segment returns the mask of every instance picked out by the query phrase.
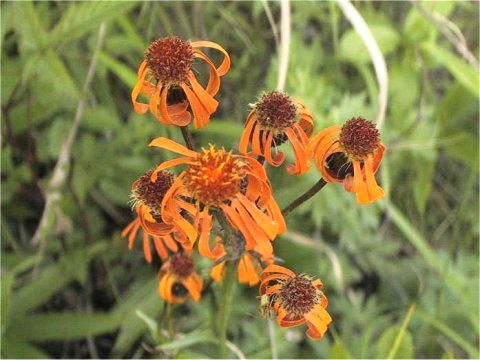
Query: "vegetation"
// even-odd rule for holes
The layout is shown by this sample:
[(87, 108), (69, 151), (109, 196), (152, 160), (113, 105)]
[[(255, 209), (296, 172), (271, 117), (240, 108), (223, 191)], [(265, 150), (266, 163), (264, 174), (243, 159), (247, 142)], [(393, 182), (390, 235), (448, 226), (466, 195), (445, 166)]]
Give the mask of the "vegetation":
[[(236, 149), (250, 103), (277, 86), (279, 51), (266, 11), (268, 7), (278, 28), (281, 16), (279, 3), (252, 2), (146, 2), (10, 2), (1, 4), (2, 74), (1, 228), (2, 232), (1, 325), (2, 357), (19, 358), (144, 357), (209, 358), (217, 357), (215, 326), (221, 288), (217, 283), (208, 288), (199, 303), (189, 302), (172, 309), (169, 317), (157, 290), (160, 259), (146, 264), (139, 243), (131, 252), (119, 233), (134, 217), (128, 202), (132, 182), (151, 167), (172, 157), (169, 152), (147, 147), (149, 140), (162, 135), (183, 143), (181, 130), (158, 123), (151, 115), (135, 115), (129, 96), (146, 48), (153, 39), (169, 35), (214, 41), (227, 48), (233, 63), (216, 98), (220, 104), (208, 127), (192, 131), (195, 142), (205, 147), (209, 143)], [(479, 76), (478, 64), (479, 2), (404, 2), (354, 2), (378, 43), (388, 67), (388, 106), (381, 136), (388, 149), (377, 177), (387, 196), (371, 205), (360, 205), (338, 184), (329, 184), (287, 217), (288, 232), (274, 241), (276, 254), (290, 268), (322, 278), (333, 322), (322, 341), (306, 340), (303, 327), (282, 329), (260, 317), (257, 286), (236, 285), (227, 326), (231, 357), (271, 358), (273, 343), (280, 358), (479, 358), (478, 156)], [(317, 131), (359, 115), (375, 121), (379, 107), (377, 79), (368, 51), (336, 2), (300, 2), (291, 2), (291, 40), (285, 90), (292, 96), (303, 100), (313, 113)], [(314, 168), (304, 176), (288, 176), (283, 168), (267, 168), (276, 199), (282, 209), (320, 179)], [(213, 262), (198, 258), (200, 273), (207, 279)], [(63, 158), (72, 126), (78, 126), (67, 158)], [(50, 201), (42, 229), (38, 230), (48, 193)], [(93, 57), (97, 59), (90, 83), (88, 72)], [(54, 168), (63, 178), (53, 178)], [(174, 336), (164, 335), (170, 327)]]

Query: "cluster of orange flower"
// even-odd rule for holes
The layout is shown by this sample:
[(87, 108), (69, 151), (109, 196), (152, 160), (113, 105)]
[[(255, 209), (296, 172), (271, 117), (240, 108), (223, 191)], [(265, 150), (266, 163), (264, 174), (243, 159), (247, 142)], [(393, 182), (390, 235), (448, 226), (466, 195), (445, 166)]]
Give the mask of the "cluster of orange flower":
[[(312, 158), (325, 182), (343, 183), (345, 190), (356, 193), (357, 202), (363, 204), (372, 202), (384, 196), (383, 189), (376, 184), (375, 175), (386, 147), (380, 142), (378, 132), (372, 123), (360, 117), (349, 120), (342, 126), (331, 126), (312, 137), (314, 130), (313, 116), (303, 102), (280, 92), (274, 91), (263, 95), (248, 114), (238, 148), (239, 154), (216, 148), (214, 144), (197, 152), (190, 143), (189, 148), (164, 137), (155, 138), (149, 145), (175, 152), (179, 157), (162, 163), (142, 176), (132, 184), (132, 196), (137, 217), (122, 231), (122, 236), (128, 237), (128, 247), (132, 248), (139, 229), (143, 229), (143, 250), (147, 261), (152, 262), (151, 241), (163, 262), (159, 275), (159, 294), (166, 302), (181, 303), (189, 298), (199, 302), (203, 286), (203, 279), (196, 271), (192, 255), (197, 241), (199, 254), (213, 260), (210, 277), (219, 283), (223, 279), (226, 262), (234, 263), (238, 270), (238, 281), (253, 286), (260, 283), (259, 292), (268, 314), (275, 313), (279, 325), (285, 328), (307, 323), (307, 335), (313, 339), (321, 339), (332, 319), (326, 310), (328, 301), (322, 290), (322, 282), (275, 264), (272, 241), (287, 230), (284, 218), (273, 196), (271, 186), (263, 162), (278, 167), (284, 163), (285, 155), (276, 148), (287, 141), (293, 148), (294, 162), (286, 166), (287, 174), (300, 175), (308, 171)], [(175, 37), (159, 39), (150, 44), (138, 71), (138, 81), (132, 92), (132, 101), (135, 111), (142, 114), (148, 111), (163, 124), (187, 127), (193, 119), (193, 126), (198, 129), (208, 125), (211, 114), (217, 110), (218, 102), (214, 98), (220, 87), (220, 78), (230, 70), (229, 54), (218, 44), (208, 41), (189, 42)], [(205, 61), (210, 69), (208, 82), (205, 87), (198, 82), (192, 68), (196, 58)], [(218, 67), (199, 47), (213, 48), (223, 53), (223, 60)], [(186, 166), (177, 177), (167, 169), (178, 165)]]

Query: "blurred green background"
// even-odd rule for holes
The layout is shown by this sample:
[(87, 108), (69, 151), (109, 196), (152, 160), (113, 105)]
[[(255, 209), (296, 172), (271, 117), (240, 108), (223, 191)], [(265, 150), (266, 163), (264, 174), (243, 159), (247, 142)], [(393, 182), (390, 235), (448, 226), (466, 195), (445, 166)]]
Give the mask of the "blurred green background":
[[(146, 265), (139, 243), (130, 253), (119, 232), (133, 218), (128, 202), (131, 183), (148, 169), (172, 155), (146, 146), (151, 139), (163, 135), (182, 142), (180, 130), (159, 124), (150, 114), (139, 116), (133, 112), (129, 93), (136, 80), (136, 71), (149, 41), (168, 35), (215, 41), (226, 48), (232, 59), (232, 69), (222, 80), (218, 109), (207, 128), (193, 131), (196, 144), (214, 143), (236, 148), (249, 106), (265, 91), (276, 89), (278, 62), (274, 33), (266, 16), (265, 3), (259, 2), (102, 2), (1, 2), (2, 211), (1, 346), (2, 357), (36, 358), (148, 357), (204, 358), (216, 356), (212, 325), (218, 302), (218, 285), (213, 285), (198, 304), (189, 302), (175, 309), (175, 329), (179, 339), (166, 343), (158, 342), (156, 323), (164, 307), (157, 293), (158, 260)], [(275, 240), (276, 253), (290, 268), (322, 278), (334, 322), (323, 341), (306, 341), (304, 327), (274, 330), (280, 358), (459, 358), (478, 358), (479, 309), (478, 206), (478, 64), (462, 55), (462, 45), (478, 58), (479, 2), (421, 2), (416, 5), (406, 2), (353, 3), (367, 22), (386, 59), (389, 75), (388, 110), (381, 136), (388, 149), (378, 177), (388, 196), (374, 204), (361, 206), (337, 184), (331, 184), (287, 218), (289, 232)], [(316, 131), (357, 115), (375, 120), (378, 107), (378, 87), (369, 54), (335, 2), (292, 2), (291, 41), (286, 91), (308, 104), (316, 119)], [(257, 287), (238, 286), (228, 330), (229, 339), (248, 358), (271, 358), (268, 324), (258, 313)], [(55, 190), (62, 196), (53, 206), (39, 243), (31, 244), (45, 204), (44, 195), (67, 134), (72, 126), (79, 101), (86, 104), (71, 151), (64, 184)], [(320, 178), (315, 169), (300, 177), (287, 175), (285, 169), (268, 169), (277, 200), (282, 208)], [(82, 89), (97, 42), (102, 21), (107, 27), (91, 84), (83, 97)], [(280, 19), (280, 4), (268, 3), (277, 27)], [(212, 262), (199, 259), (199, 271), (207, 278)]]

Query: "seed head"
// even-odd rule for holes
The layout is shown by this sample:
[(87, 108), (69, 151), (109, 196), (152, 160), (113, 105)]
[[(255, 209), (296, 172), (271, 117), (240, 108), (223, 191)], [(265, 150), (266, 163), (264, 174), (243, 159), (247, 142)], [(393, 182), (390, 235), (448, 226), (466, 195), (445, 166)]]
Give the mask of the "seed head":
[(339, 140), (341, 145), (347, 154), (352, 158), (356, 160), (363, 160), (377, 149), (380, 142), (379, 132), (373, 123), (361, 117), (349, 119), (342, 127)]
[(187, 77), (194, 59), (193, 49), (189, 42), (176, 37), (168, 37), (155, 40), (155, 41), (150, 44), (146, 52), (145, 58), (150, 69), (159, 81), (177, 83), (187, 80)]
[(194, 263), (192, 257), (185, 253), (181, 253), (179, 252), (172, 255), (170, 260), (170, 264), (172, 272), (176, 275), (182, 278), (186, 278), (193, 272), (194, 268)]
[(297, 108), (289, 96), (277, 91), (273, 91), (262, 96), (255, 106), (255, 110), (259, 124), (265, 129), (275, 131), (276, 133), (281, 132), (286, 128), (290, 127), (295, 123), (297, 115)]
[(312, 310), (315, 305), (319, 302), (322, 293), (312, 284), (312, 280), (306, 275), (296, 275), (296, 276), (287, 280), (279, 291), (278, 297), (281, 302), (282, 307), (294, 318), (300, 317)]
[(143, 175), (132, 184), (132, 196), (135, 203), (141, 202), (149, 208), (154, 218), (160, 216), (160, 209), (163, 198), (174, 182), (174, 175), (168, 171), (160, 171), (155, 182), (151, 182), (151, 175), (154, 170), (150, 170)]
[(240, 184), (245, 175), (245, 171), (242, 162), (234, 158), (231, 152), (226, 152), (223, 148), (218, 150), (213, 145), (207, 150), (202, 148), (202, 152), (197, 157), (194, 163), (187, 168), (184, 178), (184, 185), (193, 195), (197, 200), (206, 205), (220, 205), (226, 200), (232, 199), (240, 190)]

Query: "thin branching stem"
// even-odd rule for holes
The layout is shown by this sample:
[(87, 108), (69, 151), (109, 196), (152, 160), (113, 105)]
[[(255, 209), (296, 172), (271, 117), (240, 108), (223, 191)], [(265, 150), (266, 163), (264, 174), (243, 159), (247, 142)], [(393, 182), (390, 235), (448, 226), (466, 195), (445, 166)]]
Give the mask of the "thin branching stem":
[(324, 187), (327, 183), (322, 177), (321, 179), (308, 190), (303, 194), (290, 203), (289, 205), (285, 207), (282, 211), (283, 216), (286, 216), (296, 208), (308, 200), (312, 197)]

